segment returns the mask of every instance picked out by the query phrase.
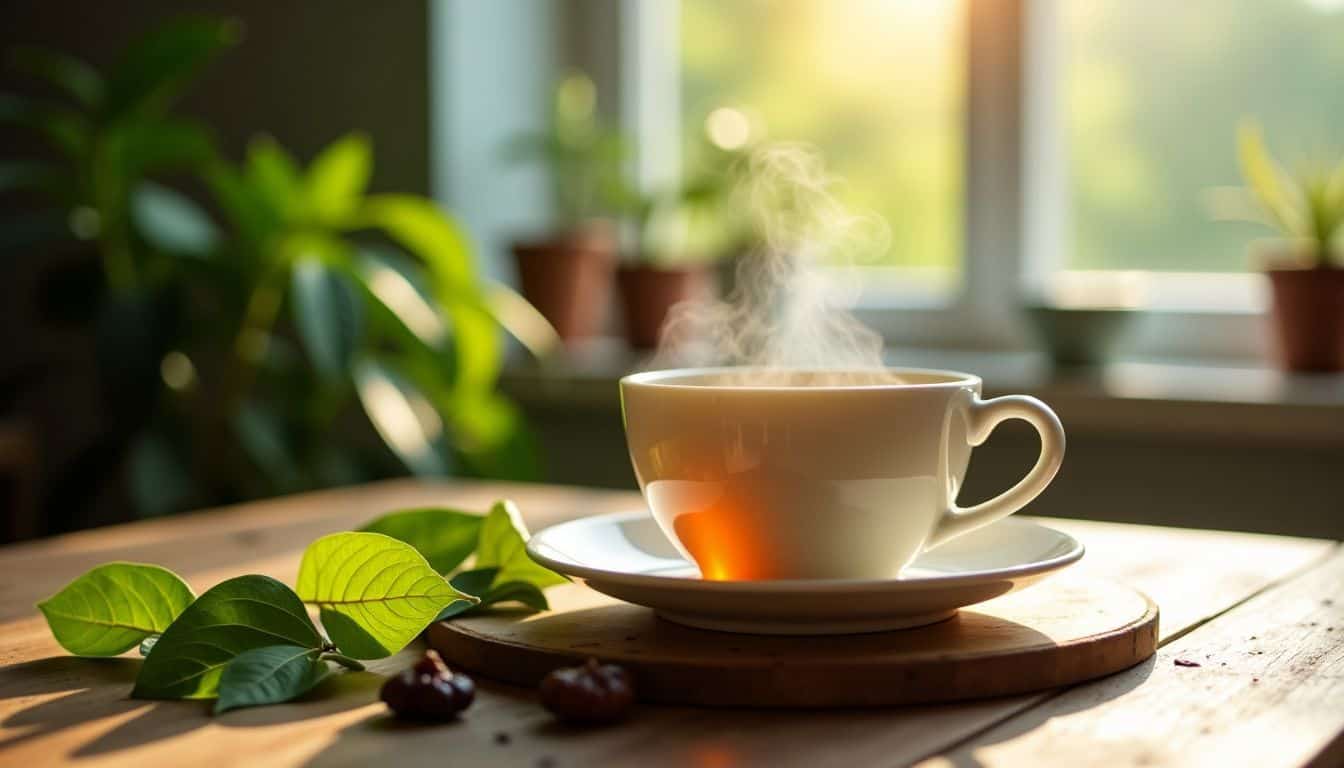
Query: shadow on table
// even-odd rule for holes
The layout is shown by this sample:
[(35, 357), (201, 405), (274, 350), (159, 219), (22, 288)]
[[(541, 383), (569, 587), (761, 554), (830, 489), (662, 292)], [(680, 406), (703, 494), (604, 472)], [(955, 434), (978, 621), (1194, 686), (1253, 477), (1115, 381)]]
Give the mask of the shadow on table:
[(1044, 725), (1053, 718), (1064, 717), (1094, 708), (1127, 694), (1142, 685), (1153, 672), (1158, 657), (1156, 654), (1138, 665), (1114, 674), (1062, 690), (1060, 694), (1085, 690), (1093, 694), (1080, 698), (1054, 696), (1014, 715), (1005, 721), (970, 739), (974, 747), (965, 746), (939, 756), (955, 768), (985, 768), (985, 764), (976, 757), (974, 750), (1010, 741), (1031, 732)]
[[(160, 718), (157, 713), (164, 703), (129, 699), (128, 695), (140, 666), (139, 660), (127, 658), (94, 659), (65, 656), (41, 659), (5, 668), (0, 674), (0, 698), (5, 700), (53, 694), (60, 694), (11, 713), (0, 724), (19, 733), (0, 742), (0, 751), (30, 740), (40, 739), (88, 722), (135, 712), (141, 712), (95, 740), (77, 748), (75, 755), (95, 754), (110, 750), (100, 748), (91, 752), (89, 748), (100, 744), (120, 733), (135, 731), (141, 743), (182, 733), (198, 726), (183, 718)], [(199, 714), (201, 703), (190, 703), (193, 714)]]
[[(529, 743), (529, 734), (551, 722), (552, 717), (536, 703), (535, 694), (531, 689), (495, 682), (476, 677), (477, 700), (466, 715), (456, 720), (442, 723), (416, 723), (397, 720), (380, 703), (377, 712), (341, 729), (322, 751), (314, 755), (304, 764), (305, 768), (326, 768), (375, 765), (393, 755), (396, 768), (411, 768), (422, 765), (437, 768), (452, 765), (533, 765), (542, 755), (537, 746)], [(507, 720), (509, 733), (501, 740), (500, 720)]]
[(299, 701), (281, 705), (233, 711), (219, 716), (211, 716), (212, 701), (157, 701), (130, 699), (129, 694), (141, 665), (139, 659), (125, 658), (96, 659), (65, 656), (37, 660), (0, 669), (0, 701), (62, 693), (7, 715), (0, 724), (19, 733), (0, 741), (0, 751), (31, 740), (43, 738), (89, 722), (136, 714), (70, 751), (72, 758), (107, 754), (177, 736), (210, 724), (244, 727), (278, 725), (323, 716), (369, 704), (383, 678), (370, 672), (335, 675)]
[[(864, 708), (814, 709), (706, 708), (649, 704), (640, 705), (629, 721), (605, 728), (575, 728), (562, 725), (538, 705), (532, 688), (497, 683), (477, 677), (480, 694), (476, 703), (460, 720), (441, 724), (411, 724), (399, 722), (382, 710), (347, 726), (304, 764), (305, 768), (339, 768), (371, 765), (395, 755), (398, 768), (453, 765), (598, 765), (621, 754), (637, 762), (641, 753), (655, 756), (658, 764), (755, 764), (826, 765), (824, 745), (799, 744), (796, 753), (778, 748), (780, 733), (800, 733), (823, 740), (886, 730), (902, 719), (936, 713), (928, 722), (936, 728), (938, 711), (954, 711), (966, 703)], [(1152, 660), (1109, 678), (1100, 696), (1077, 709), (1099, 705), (1142, 684), (1152, 670)], [(1028, 708), (1013, 715), (1005, 725), (990, 728), (996, 742), (1035, 728), (1048, 719)], [(950, 755), (957, 768), (981, 768), (982, 764), (969, 755)], [(1011, 704), (1018, 697), (979, 700), (982, 705)]]

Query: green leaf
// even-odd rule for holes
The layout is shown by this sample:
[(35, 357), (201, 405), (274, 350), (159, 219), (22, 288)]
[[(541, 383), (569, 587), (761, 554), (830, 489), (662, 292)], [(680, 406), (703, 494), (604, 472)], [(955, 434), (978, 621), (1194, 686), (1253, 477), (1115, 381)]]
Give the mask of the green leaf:
[(533, 357), (539, 360), (549, 359), (562, 346), (562, 342), (554, 327), (527, 299), (514, 289), (502, 283), (486, 280), (483, 288), (491, 313), (504, 329), (522, 344)]
[(440, 347), (446, 335), (447, 327), (425, 288), (417, 265), (391, 251), (362, 245), (350, 270), (351, 274), (366, 292), (375, 314), (399, 346), (418, 347), (432, 354)]
[(338, 225), (344, 223), (356, 210), (363, 195), (372, 171), (372, 151), (367, 137), (359, 134), (350, 134), (336, 141), (323, 150), (310, 165), (305, 182), (305, 192), (308, 212), (320, 221)]
[(479, 568), (463, 571), (453, 576), (450, 581), (453, 587), (462, 593), (475, 596), (479, 599), (479, 603), (468, 600), (458, 600), (444, 608), (434, 621), (443, 621), (465, 613), (480, 605), (484, 605), (485, 595), (489, 592), (489, 588), (499, 568), (490, 568)]
[(139, 644), (138, 651), (141, 657), (145, 657), (149, 655), (157, 643), (160, 636), (157, 634), (152, 634), (147, 637)]
[(449, 580), (453, 587), (463, 593), (475, 596), (483, 600), (499, 571), (499, 567), (474, 568), (457, 573)]
[(520, 581), (510, 581), (493, 586), (481, 602), (487, 605), (508, 602), (517, 602), (535, 610), (545, 610), (549, 607), (547, 599), (541, 589), (536, 584)]
[(151, 635), (165, 631), (194, 600), (192, 591), (181, 578), (169, 570), (153, 565), (117, 562), (98, 566), (73, 581), (52, 597), (38, 604), (56, 640), (70, 653), (85, 656), (116, 656), (134, 647)]
[(293, 159), (273, 138), (262, 136), (249, 141), (244, 170), (244, 175), (251, 192), (278, 222), (290, 220), (300, 215), (302, 203), (302, 184), (298, 168)]
[[(363, 526), (362, 531), (380, 533), (411, 545), (424, 556), (431, 566), (440, 573), (446, 575), (463, 562), (476, 547), (483, 520), (481, 515), (443, 508), (425, 508), (405, 510), (386, 514)], [(454, 586), (470, 594), (479, 594), (459, 587), (454, 580)]]
[(457, 447), (466, 465), (477, 475), (497, 479), (522, 480), (536, 480), (540, 475), (539, 449), (523, 415), (513, 403), (497, 393), (486, 393), (469, 401), (458, 403), (453, 422), (455, 429), (473, 439), (459, 441)]
[(233, 709), (285, 702), (303, 695), (331, 674), (330, 666), (320, 658), (320, 649), (289, 645), (272, 645), (243, 652), (229, 662), (220, 678), (218, 696), (214, 709), (215, 715)]
[(186, 18), (167, 23), (154, 29), (125, 50), (108, 78), (105, 109), (108, 119), (115, 119), (132, 112), (164, 109), (202, 66), (221, 50), (234, 44), (241, 39), (241, 25), (233, 20)]
[(151, 118), (130, 120), (122, 123), (108, 133), (108, 149), (116, 154), (123, 177), (134, 179), (153, 173), (204, 168), (214, 157), (215, 149), (213, 137), (206, 127), (193, 120)]
[(467, 241), (457, 224), (443, 213), (431, 200), (407, 195), (381, 195), (368, 197), (363, 213), (370, 223), (383, 229), (404, 248), (425, 262), (430, 274), (435, 298), (450, 320), (454, 335), (454, 352), (457, 359), (456, 397), (469, 398), (481, 392), (493, 390), (502, 360), (502, 346), (497, 324), (491, 313), (477, 277)]
[(438, 445), (442, 431), (442, 424), (433, 405), (421, 391), (403, 377), (369, 359), (355, 365), (356, 392), (367, 415), (384, 442), (409, 470), (420, 476), (438, 476), (448, 473), (449, 467)]
[(280, 223), (278, 213), (271, 208), (267, 200), (255, 193), (248, 180), (238, 170), (222, 161), (215, 161), (206, 166), (203, 177), (224, 214), (242, 238), (247, 241), (246, 246), (249, 250), (259, 249), (262, 243)]
[(382, 534), (365, 532), (348, 532), (329, 535), (314, 541), (303, 554), (296, 590), (302, 599), (319, 607), (323, 624), (341, 653), (359, 659), (383, 658), (399, 651), (419, 634), (448, 604), (463, 597), (410, 545)]
[(193, 200), (170, 188), (151, 182), (141, 182), (132, 194), (131, 213), (137, 230), (151, 246), (163, 252), (201, 257), (208, 255), (219, 246), (221, 239), (220, 233), (212, 220)]
[(0, 93), (0, 124), (17, 125), (40, 136), (52, 147), (61, 153), (71, 163), (78, 165), (86, 161), (86, 154), (91, 142), (91, 129), (86, 116), (64, 106), (36, 102), (18, 98), (10, 94)]
[(539, 588), (566, 583), (566, 578), (539, 565), (526, 554), (525, 544), (528, 534), (516, 505), (511, 501), (506, 500), (497, 502), (487, 515), (482, 527), (476, 554), (476, 568), (499, 567), (494, 584), (502, 584), (515, 581), (530, 583)]
[(495, 583), (499, 572), (497, 567), (489, 567), (464, 571), (454, 576), (451, 582), (455, 588), (464, 593), (478, 596), (481, 602), (458, 601), (445, 608), (436, 619), (441, 621), (502, 602), (518, 602), (536, 610), (545, 610), (549, 607), (548, 602), (540, 588), (534, 584), (518, 581)]
[(271, 407), (249, 401), (241, 405), (233, 418), (233, 428), (242, 446), (253, 463), (264, 474), (277, 490), (282, 492), (296, 490), (305, 485), (280, 412)]
[(1261, 130), (1258, 124), (1247, 122), (1239, 126), (1238, 143), (1239, 162), (1244, 179), (1260, 203), (1284, 234), (1291, 237), (1302, 235), (1306, 226), (1301, 209), (1300, 195), (1291, 183), (1287, 175), (1275, 162), (1265, 146)]
[(332, 379), (345, 376), (349, 371), (362, 324), (360, 309), (356, 295), (344, 277), (315, 258), (308, 257), (299, 259), (294, 265), (291, 282), (291, 304), (295, 325), (316, 368), (325, 376)]
[(98, 72), (86, 62), (61, 52), (35, 47), (21, 46), (10, 51), (9, 62), (12, 68), (48, 82), (68, 95), (85, 108), (95, 107), (103, 97), (104, 84)]
[(132, 692), (132, 697), (154, 699), (211, 698), (215, 696), (225, 667), (237, 656), (251, 650), (281, 644), (316, 649), (323, 647), (323, 639), (309, 618), (302, 602), (286, 585), (263, 575), (247, 575), (225, 581), (203, 594), (166, 629), (145, 661)]

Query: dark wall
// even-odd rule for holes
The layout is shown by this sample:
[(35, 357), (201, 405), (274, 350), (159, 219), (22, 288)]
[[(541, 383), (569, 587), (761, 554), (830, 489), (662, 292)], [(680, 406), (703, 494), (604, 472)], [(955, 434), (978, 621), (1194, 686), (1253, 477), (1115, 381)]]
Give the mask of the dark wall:
[[(50, 47), (78, 55), (101, 68), (114, 60), (119, 50), (154, 24), (183, 12), (238, 18), (244, 26), (244, 41), (211, 63), (185, 96), (181, 111), (211, 124), (227, 156), (238, 160), (249, 137), (269, 133), (306, 163), (324, 144), (351, 130), (363, 131), (373, 139), (376, 160), (374, 190), (429, 193), (429, 6), (425, 0), (400, 0), (384, 3), (361, 0), (244, 0), (97, 2), (89, 0), (3, 0), (0, 4), (0, 52), (18, 44)], [(7, 255), (0, 265), (0, 541), (117, 521), (130, 515), (122, 468), (102, 446), (123, 404), (100, 402), (94, 344), (86, 323), (53, 322), (47, 297), (71, 295), (68, 276), (98, 273), (87, 252), (64, 253), (52, 249)], [(22, 157), (31, 147), (21, 136), (0, 131), (0, 161)], [(0, 227), (14, 220), (22, 203), (0, 198)], [(0, 67), (0, 91), (33, 90)]]
[(424, 0), (401, 0), (385, 3), (362, 0), (323, 0), (319, 3), (278, 0), (215, 0), (187, 3), (176, 0), (136, 0), (132, 3), (55, 0), (6, 0), (0, 12), (0, 49), (17, 44), (36, 44), (78, 53), (96, 64), (108, 64), (122, 47), (155, 22), (186, 12), (239, 18), (245, 26), (243, 43), (214, 62), (184, 101), (184, 109), (215, 126), (226, 149), (235, 157), (250, 136), (264, 131), (305, 159), (323, 145), (344, 132), (359, 129), (374, 137), (377, 160), (375, 188), (426, 194), (429, 184), (428, 67), (429, 58), (428, 3)]

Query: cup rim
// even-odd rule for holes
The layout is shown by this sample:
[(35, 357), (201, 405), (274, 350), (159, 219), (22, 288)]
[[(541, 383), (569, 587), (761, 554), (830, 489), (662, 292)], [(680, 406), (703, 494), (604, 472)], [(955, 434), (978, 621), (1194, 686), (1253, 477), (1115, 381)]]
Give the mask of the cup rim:
[[(802, 392), (928, 390), (983, 385), (982, 379), (978, 375), (947, 369), (895, 366), (876, 368), (846, 368), (834, 369), (812, 368), (776, 368), (761, 366), (710, 366), (705, 367), (677, 368), (638, 372), (621, 377), (619, 384), (623, 387), (632, 386), (662, 389), (718, 391), (763, 391)], [(720, 373), (745, 371), (784, 371), (806, 373), (853, 373), (874, 372), (942, 376), (947, 380), (918, 383), (836, 384), (812, 385), (742, 384), (693, 384), (674, 381), (689, 377)]]

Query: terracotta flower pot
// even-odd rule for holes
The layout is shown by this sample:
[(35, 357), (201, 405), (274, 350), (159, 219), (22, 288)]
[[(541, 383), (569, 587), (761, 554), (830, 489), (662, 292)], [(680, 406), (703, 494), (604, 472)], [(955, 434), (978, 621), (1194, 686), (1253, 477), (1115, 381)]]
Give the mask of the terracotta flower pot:
[(709, 290), (712, 274), (707, 268), (699, 266), (676, 268), (665, 268), (646, 265), (621, 265), (617, 276), (624, 309), (626, 336), (632, 347), (643, 349), (655, 348), (659, 342), (661, 329), (672, 307), (679, 302), (703, 296)]
[(590, 338), (598, 332), (611, 293), (611, 276), (617, 248), (614, 233), (603, 227), (595, 227), (543, 240), (518, 242), (513, 245), (522, 293), (553, 326), (561, 338), (567, 342)]
[(1326, 267), (1307, 268), (1268, 268), (1266, 272), (1270, 281), (1272, 296), (1272, 318), (1281, 364), (1288, 370), (1302, 372), (1334, 372), (1344, 370), (1344, 268)]

